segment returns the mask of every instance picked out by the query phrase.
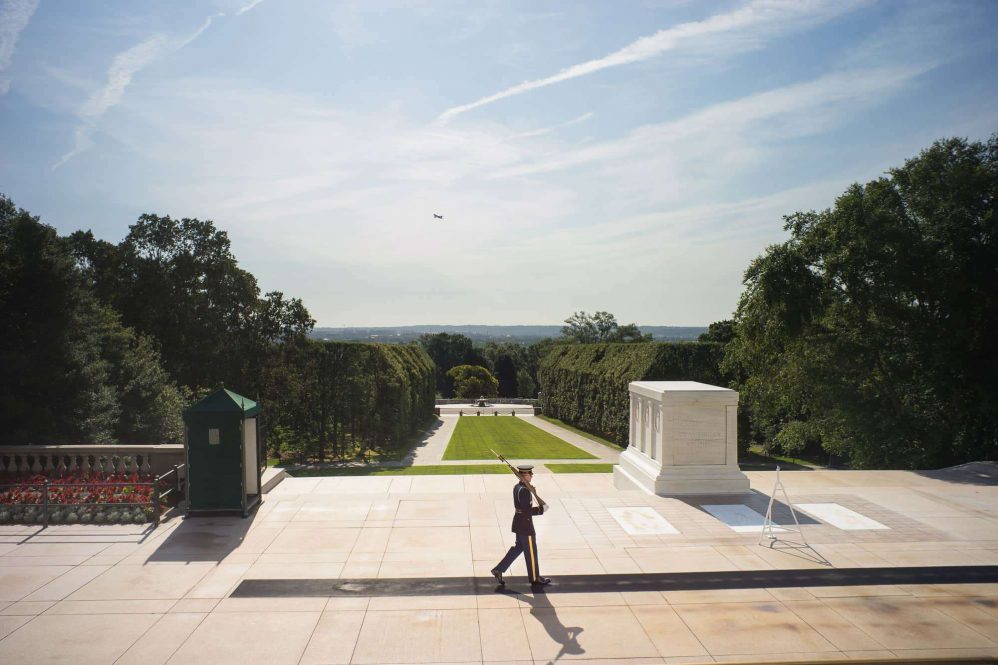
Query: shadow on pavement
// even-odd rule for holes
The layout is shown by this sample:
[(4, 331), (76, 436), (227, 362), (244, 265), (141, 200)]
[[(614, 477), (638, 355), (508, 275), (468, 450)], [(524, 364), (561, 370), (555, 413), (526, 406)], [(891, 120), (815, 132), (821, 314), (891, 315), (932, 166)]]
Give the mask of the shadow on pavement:
[(235, 550), (244, 540), (256, 517), (255, 512), (246, 518), (238, 517), (190, 517), (185, 519), (167, 535), (147, 560), (151, 562), (219, 562)]
[[(666, 573), (573, 575), (559, 576), (543, 591), (547, 594), (697, 590), (875, 585), (995, 583), (998, 579), (998, 566), (921, 566), (907, 567), (784, 569)], [(244, 579), (232, 593), (231, 597), (375, 597), (398, 596), (482, 595), (497, 593), (517, 594), (517, 582), (513, 580), (497, 589), (492, 578), (456, 577), (433, 578), (297, 579)], [(524, 580), (523, 589), (530, 589)]]
[(937, 470), (917, 471), (915, 473), (922, 476), (952, 483), (988, 486), (998, 485), (998, 462), (972, 462), (956, 466)]
[[(707, 505), (744, 505), (763, 516), (766, 514), (771, 496), (752, 489), (751, 492), (734, 495), (709, 495), (677, 496), (673, 497), (694, 508), (715, 517), (703, 507)], [(781, 526), (791, 526), (795, 524), (794, 517), (789, 508), (783, 501), (774, 500), (772, 517), (774, 524)], [(802, 525), (818, 525), (822, 523), (799, 510), (794, 510), (798, 523)]]
[(508, 590), (503, 587), (495, 587), (494, 592), (511, 596), (526, 603), (531, 607), (530, 613), (545, 630), (553, 641), (561, 645), (559, 652), (547, 663), (552, 664), (560, 659), (565, 655), (577, 656), (585, 653), (585, 649), (578, 643), (578, 636), (584, 629), (578, 626), (568, 627), (561, 622), (554, 607), (546, 596), (546, 591), (542, 589), (535, 591), (530, 595), (514, 590)]

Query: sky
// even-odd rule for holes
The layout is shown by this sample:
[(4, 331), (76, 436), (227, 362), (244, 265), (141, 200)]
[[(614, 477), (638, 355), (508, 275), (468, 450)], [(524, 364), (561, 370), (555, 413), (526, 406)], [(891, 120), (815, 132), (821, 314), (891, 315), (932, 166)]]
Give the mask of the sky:
[(0, 192), (65, 235), (82, 228), (117, 244), (142, 213), (209, 219), (228, 234), (240, 266), (256, 275), (261, 289), (301, 298), (320, 326), (386, 326), (412, 324), (557, 324), (576, 311), (611, 311), (620, 322), (650, 325), (702, 325), (732, 317), (749, 261), (788, 237), (781, 218), (796, 211), (826, 209), (852, 182), (869, 182), (944, 136), (984, 140), (998, 130), (998, 1), (745, 0), (495, 1), (172, 0), (168, 2), (0, 0)]

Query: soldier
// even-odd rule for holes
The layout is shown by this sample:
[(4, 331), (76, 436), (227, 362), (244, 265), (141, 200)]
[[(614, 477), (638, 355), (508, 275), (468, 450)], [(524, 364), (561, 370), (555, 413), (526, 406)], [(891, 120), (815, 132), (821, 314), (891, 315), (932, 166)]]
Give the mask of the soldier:
[(522, 480), (531, 481), (533, 474), (533, 465), (524, 465), (516, 467), (522, 481), (515, 485), (513, 491), (514, 515), (512, 523), (512, 530), (516, 535), (515, 545), (511, 547), (503, 559), (490, 571), (501, 586), (505, 586), (503, 575), (517, 557), (523, 553), (527, 567), (528, 578), (532, 586), (541, 587), (550, 584), (551, 580), (540, 576), (536, 542), (536, 534), (532, 520), (533, 515), (541, 515), (544, 511), (543, 505), (533, 507), (531, 492)]

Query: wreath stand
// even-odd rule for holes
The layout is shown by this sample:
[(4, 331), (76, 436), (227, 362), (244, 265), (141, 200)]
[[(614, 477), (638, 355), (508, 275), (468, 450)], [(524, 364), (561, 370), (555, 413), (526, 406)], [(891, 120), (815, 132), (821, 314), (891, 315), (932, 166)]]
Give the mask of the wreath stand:
[[(807, 542), (797, 517), (796, 511), (780, 478), (780, 467), (776, 466), (776, 478), (773, 490), (771, 494), (759, 542), (760, 547), (768, 537), (769, 541), (768, 546), (773, 549), (777, 542), (785, 543), (790, 547), (805, 549), (813, 549)], [(777, 526), (773, 519), (773, 509), (778, 493), (782, 493), (783, 501), (789, 509), (794, 521), (794, 527), (787, 526)], [(800, 538), (800, 544), (792, 541), (781, 541), (777, 535), (777, 531), (796, 533)]]

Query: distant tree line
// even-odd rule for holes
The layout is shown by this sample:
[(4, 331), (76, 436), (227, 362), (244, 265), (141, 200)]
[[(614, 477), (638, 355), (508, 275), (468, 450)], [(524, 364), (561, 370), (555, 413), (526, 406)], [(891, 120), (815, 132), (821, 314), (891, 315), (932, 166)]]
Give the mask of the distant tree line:
[[(419, 336), (443, 333), (464, 335), (476, 345), (483, 345), (488, 342), (512, 342), (525, 345), (560, 336), (562, 326), (544, 325), (410, 325), (406, 326), (360, 327), (316, 327), (308, 334), (312, 339), (332, 341), (360, 341), (386, 343), (417, 343)], [(641, 334), (652, 334), (654, 341), (696, 341), (697, 337), (706, 330), (706, 326), (662, 326), (646, 325), (641, 327)]]
[[(529, 344), (490, 341), (478, 346), (468, 337), (461, 334), (441, 333), (420, 335), (419, 342), (436, 364), (437, 393), (443, 398), (472, 397), (535, 398), (539, 389), (539, 372), (542, 358), (557, 344), (580, 344), (594, 342), (649, 342), (652, 338), (650, 334), (643, 334), (635, 324), (619, 325), (612, 314), (601, 311), (591, 315), (581, 310), (566, 319), (559, 338), (549, 338)], [(466, 384), (463, 391), (456, 390), (453, 369), (460, 366), (475, 366), (484, 368), (497, 383), (494, 393), (486, 391), (491, 384), (488, 378), (482, 376), (482, 392), (476, 393), (476, 384)]]

